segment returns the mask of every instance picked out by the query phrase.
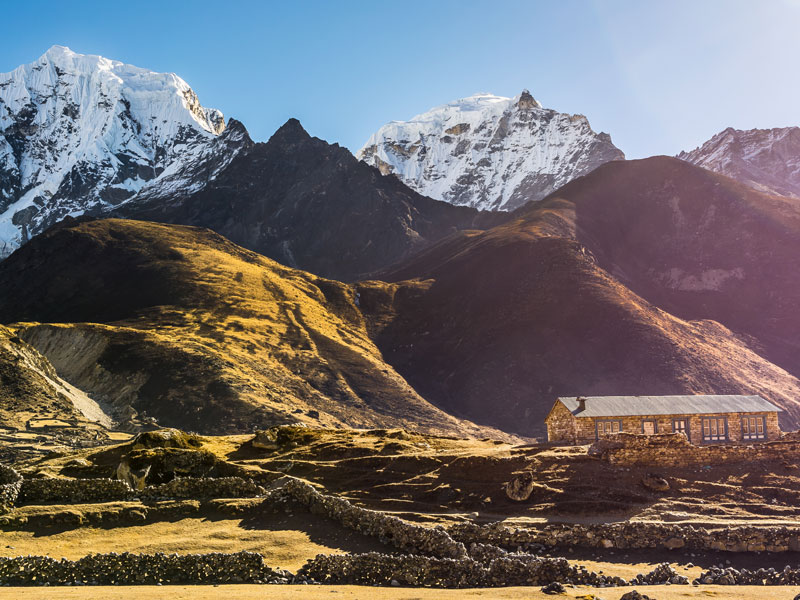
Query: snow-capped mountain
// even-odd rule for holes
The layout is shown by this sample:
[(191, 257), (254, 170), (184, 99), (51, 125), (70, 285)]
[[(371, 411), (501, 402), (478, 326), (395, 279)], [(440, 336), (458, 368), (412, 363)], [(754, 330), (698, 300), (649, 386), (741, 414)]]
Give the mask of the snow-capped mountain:
[(235, 156), (247, 135), (242, 128), (233, 135), (222, 135), (226, 126), (221, 112), (203, 107), (189, 85), (175, 74), (157, 73), (98, 56), (78, 54), (62, 46), (54, 46), (36, 61), (0, 75), (0, 259), (40, 231), (68, 215), (76, 216), (89, 212), (100, 212), (142, 194), (153, 197), (183, 188), (199, 188)]
[(701, 146), (689, 152), (681, 152), (677, 157), (696, 165), (728, 176), (761, 191), (787, 196), (800, 197), (800, 128), (796, 127), (783, 128), (739, 130), (728, 128), (714, 136)]
[(576, 177), (586, 174), (605, 162), (624, 158), (624, 154), (614, 146), (608, 133), (594, 133), (584, 115), (571, 115), (544, 108), (526, 89), (514, 99), (487, 94), (479, 94), (434, 108), (407, 121), (393, 121), (380, 128), (357, 154), (358, 158), (378, 168), (385, 174), (393, 173), (405, 183), (422, 194), (458, 205), (466, 205), (485, 210), (512, 210), (532, 200), (539, 200)]

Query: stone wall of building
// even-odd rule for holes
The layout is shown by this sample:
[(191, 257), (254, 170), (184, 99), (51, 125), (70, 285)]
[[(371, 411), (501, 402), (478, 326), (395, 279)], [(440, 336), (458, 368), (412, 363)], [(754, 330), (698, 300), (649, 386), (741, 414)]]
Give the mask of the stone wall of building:
[[(555, 442), (559, 441), (576, 444), (590, 444), (597, 440), (597, 421), (619, 423), (621, 432), (639, 434), (644, 433), (644, 421), (654, 422), (655, 433), (673, 433), (675, 420), (687, 420), (689, 440), (697, 444), (703, 443), (703, 418), (722, 418), (726, 420), (727, 428), (727, 443), (751, 443), (780, 440), (782, 434), (779, 426), (777, 413), (723, 413), (703, 415), (686, 415), (680, 414), (628, 416), (622, 417), (586, 418), (576, 417), (558, 401), (547, 418), (548, 441)], [(750, 416), (763, 417), (765, 426), (766, 438), (762, 440), (743, 440), (742, 418)]]
[(621, 433), (597, 441), (590, 447), (589, 452), (612, 464), (627, 466), (667, 466), (684, 467), (702, 465), (712, 465), (763, 460), (778, 461), (789, 459), (793, 460), (800, 459), (800, 441), (788, 437), (778, 441), (747, 444), (737, 444), (693, 445), (681, 434), (657, 434), (651, 436)]
[(571, 444), (579, 444), (582, 437), (577, 431), (578, 421), (566, 407), (559, 401), (555, 404), (546, 418), (547, 436), (548, 442), (563, 442)]

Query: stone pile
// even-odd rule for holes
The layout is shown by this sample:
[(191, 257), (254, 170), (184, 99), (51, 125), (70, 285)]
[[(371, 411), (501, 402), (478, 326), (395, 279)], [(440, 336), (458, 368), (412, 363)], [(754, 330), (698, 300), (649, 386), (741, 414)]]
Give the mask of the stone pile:
[(305, 577), (295, 578), (290, 572), (271, 568), (266, 565), (261, 554), (248, 552), (229, 554), (216, 553), (183, 555), (158, 553), (154, 554), (111, 553), (90, 555), (74, 561), (43, 556), (0, 557), (0, 585), (20, 586), (35, 585), (140, 585), (224, 583), (297, 583), (308, 582)]
[(688, 577), (680, 574), (671, 567), (669, 563), (661, 563), (654, 570), (647, 574), (639, 574), (630, 581), (630, 585), (653, 585), (670, 584), (685, 585), (689, 583)]
[(19, 473), (14, 468), (0, 464), (0, 514), (1, 514), (11, 509), (17, 501), (23, 479)]

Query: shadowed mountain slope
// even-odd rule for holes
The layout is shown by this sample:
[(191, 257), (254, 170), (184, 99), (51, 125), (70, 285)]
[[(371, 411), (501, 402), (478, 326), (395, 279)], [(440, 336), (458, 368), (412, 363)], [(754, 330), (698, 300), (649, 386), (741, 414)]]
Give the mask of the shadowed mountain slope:
[[(636, 293), (665, 310), (685, 319), (713, 319), (738, 333), (754, 337), (756, 346), (771, 360), (800, 376), (800, 246), (800, 203), (799, 199), (762, 194), (730, 179), (672, 158), (657, 157), (649, 159), (604, 165), (595, 172), (569, 184), (550, 197), (542, 211), (557, 211), (563, 219), (565, 234), (575, 238), (596, 256), (599, 265)], [(522, 222), (540, 222), (543, 216), (538, 210), (521, 211)]]
[(786, 199), (761, 195), (732, 181), (674, 159), (658, 158), (639, 161), (610, 163), (562, 188), (543, 202), (516, 212), (512, 221), (484, 232), (465, 232), (424, 251), (385, 276), (408, 290), (395, 296), (396, 319), (380, 330), (377, 340), (386, 357), (423, 396), (454, 413), (516, 432), (541, 433), (543, 419), (557, 395), (713, 393), (759, 393), (785, 409), (784, 425), (796, 425), (800, 414), (798, 378), (764, 358), (765, 354), (786, 358), (798, 318), (789, 312), (797, 287), (795, 234), (796, 206)]
[(119, 420), (143, 412), (162, 423), (205, 432), (244, 431), (277, 423), (302, 422), (355, 427), (399, 426), (430, 432), (484, 436), (492, 432), (455, 419), (426, 402), (385, 361), (368, 335), (353, 287), (285, 267), (239, 247), (209, 230), (125, 220), (64, 223), (35, 238), (0, 264), (0, 323), (15, 323), (20, 336), (48, 357), (60, 375), (105, 405)]
[(352, 280), (406, 258), (415, 251), (460, 229), (487, 227), (501, 222), (506, 216), (453, 206), (419, 195), (394, 177), (381, 175), (378, 170), (359, 161), (346, 149), (309, 136), (296, 119), (291, 119), (265, 143), (254, 144), (241, 153), (219, 174), (199, 192), (188, 196), (177, 194), (170, 198), (140, 199), (116, 210), (114, 215), (163, 222), (208, 227), (240, 245), (275, 259), (284, 264), (341, 280)]

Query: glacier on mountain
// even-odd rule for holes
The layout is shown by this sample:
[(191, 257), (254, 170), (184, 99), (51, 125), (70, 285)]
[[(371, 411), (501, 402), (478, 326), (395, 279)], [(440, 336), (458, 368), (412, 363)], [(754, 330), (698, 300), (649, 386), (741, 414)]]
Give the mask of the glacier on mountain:
[(387, 174), (394, 174), (419, 193), (458, 205), (466, 205), (485, 210), (512, 210), (532, 200), (539, 200), (559, 187), (608, 161), (623, 159), (625, 155), (614, 146), (608, 134), (593, 132), (585, 116), (564, 114), (544, 107), (526, 90), (514, 98), (510, 98), (481, 93), (434, 108), (407, 121), (393, 121), (380, 128), (357, 153), (357, 157)]
[(0, 75), (0, 259), (37, 233), (65, 217), (103, 211), (144, 193), (153, 196), (163, 184), (166, 191), (203, 184), (190, 176), (201, 171), (207, 181), (235, 156), (241, 146), (236, 143), (220, 144), (226, 125), (221, 112), (203, 107), (189, 85), (175, 74), (154, 72), (98, 56), (78, 54), (63, 46), (54, 46), (34, 62)]

